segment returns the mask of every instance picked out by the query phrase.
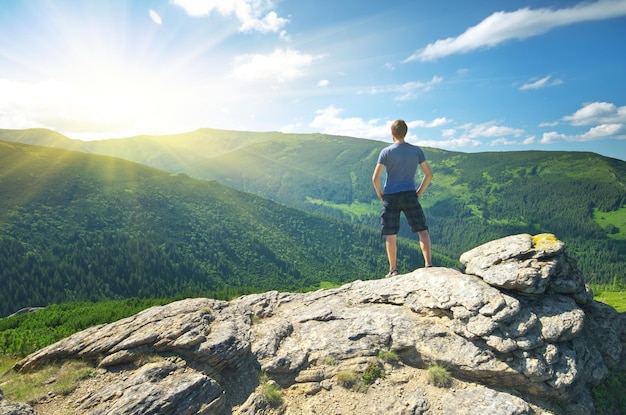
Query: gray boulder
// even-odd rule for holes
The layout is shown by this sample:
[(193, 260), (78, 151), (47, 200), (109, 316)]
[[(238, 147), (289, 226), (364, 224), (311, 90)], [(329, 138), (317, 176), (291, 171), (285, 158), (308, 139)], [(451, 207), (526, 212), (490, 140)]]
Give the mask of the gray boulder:
[(0, 415), (36, 415), (32, 407), (24, 403), (5, 401), (3, 392), (0, 389)]
[[(25, 357), (14, 369), (24, 373), (58, 360), (83, 359), (99, 366), (104, 385), (87, 393), (79, 388), (68, 404), (76, 414), (133, 413), (141, 414), (310, 413), (335, 406), (357, 413), (427, 413), (435, 407), (444, 414), (461, 413), (520, 414), (531, 413), (529, 402), (559, 401), (572, 414), (592, 414), (594, 410), (589, 389), (606, 378), (610, 370), (625, 367), (626, 318), (609, 307), (595, 302), (573, 260), (566, 255), (563, 243), (551, 235), (517, 235), (485, 244), (461, 255), (464, 272), (446, 268), (429, 268), (386, 279), (353, 282), (338, 288), (298, 294), (273, 292), (244, 296), (229, 302), (201, 298), (189, 299), (149, 309), (123, 320), (85, 330)], [(395, 366), (383, 367), (388, 375), (370, 387), (365, 405), (356, 399), (348, 406), (337, 374), (350, 370), (361, 373), (376, 360), (378, 353), (393, 350), (400, 359)], [(434, 363), (444, 366), (455, 378), (472, 385), (460, 391), (449, 391), (442, 402), (436, 403), (412, 380)], [(259, 375), (264, 373), (286, 392), (276, 409), (264, 396)], [(140, 365), (141, 356), (159, 356), (163, 359)], [(478, 412), (463, 409), (482, 407)]]

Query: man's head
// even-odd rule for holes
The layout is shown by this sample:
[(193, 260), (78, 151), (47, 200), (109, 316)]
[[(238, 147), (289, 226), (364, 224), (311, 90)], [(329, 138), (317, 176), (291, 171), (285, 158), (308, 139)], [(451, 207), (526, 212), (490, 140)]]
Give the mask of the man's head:
[(399, 120), (394, 121), (391, 126), (391, 132), (393, 137), (400, 140), (404, 140), (405, 137), (408, 131), (408, 129), (407, 125), (405, 121), (401, 119), (397, 119)]

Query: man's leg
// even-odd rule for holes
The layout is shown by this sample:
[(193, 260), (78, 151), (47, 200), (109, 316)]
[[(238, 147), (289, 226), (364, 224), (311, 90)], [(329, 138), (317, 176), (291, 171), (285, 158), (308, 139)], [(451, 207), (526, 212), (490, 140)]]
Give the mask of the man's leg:
[(431, 249), (431, 244), (428, 230), (418, 231), (418, 234), (420, 243), (420, 247), (424, 258), (425, 266), (428, 267), (432, 266)]
[(397, 257), (397, 252), (396, 235), (394, 234), (392, 235), (386, 235), (386, 249), (389, 262), (390, 271), (398, 268), (396, 263)]

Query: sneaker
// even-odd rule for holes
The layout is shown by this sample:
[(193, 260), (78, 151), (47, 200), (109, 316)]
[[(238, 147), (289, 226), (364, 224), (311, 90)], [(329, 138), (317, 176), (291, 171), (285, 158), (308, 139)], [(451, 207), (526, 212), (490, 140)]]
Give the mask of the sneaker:
[(397, 269), (394, 269), (390, 271), (389, 272), (385, 277), (386, 278), (387, 278), (399, 275), (399, 273)]

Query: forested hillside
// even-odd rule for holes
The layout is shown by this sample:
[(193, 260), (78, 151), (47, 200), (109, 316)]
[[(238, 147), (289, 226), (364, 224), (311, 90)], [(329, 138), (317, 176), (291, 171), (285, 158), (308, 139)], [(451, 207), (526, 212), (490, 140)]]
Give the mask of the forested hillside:
[[(312, 289), (323, 281), (334, 283), (382, 277), (388, 269), (383, 244), (377, 231), (336, 219), (310, 214), (212, 182), (172, 174), (116, 158), (0, 141), (0, 317), (27, 306), (43, 306), (53, 303), (135, 297), (197, 296), (204, 295), (225, 298), (252, 291)], [(416, 244), (402, 241), (404, 271), (419, 266), (421, 259)]]
[[(589, 153), (547, 152), (515, 152), (506, 154), (488, 153), (456, 156), (435, 165), (443, 177), (453, 180), (452, 188), (459, 188), (456, 208), (445, 201), (454, 199), (444, 197), (435, 202), (430, 210), (440, 219), (439, 212), (448, 208), (466, 213), (467, 221), (450, 224), (445, 218), (441, 218), (440, 223), (449, 225), (442, 229), (442, 239), (446, 233), (462, 242), (461, 234), (474, 224), (476, 228), (501, 234), (524, 232), (534, 233), (544, 231), (556, 234), (568, 244), (568, 252), (578, 260), (581, 269), (589, 282), (609, 282), (616, 278), (625, 281), (626, 249), (626, 163)], [(622, 228), (599, 221), (607, 212), (613, 212), (612, 221)]]
[[(626, 170), (626, 162), (591, 153), (530, 151), (526, 152), (460, 153), (430, 148), (423, 148), (436, 176), (422, 200), (428, 218), (435, 251), (451, 258), (458, 258), (461, 253), (489, 240), (516, 233), (552, 232), (569, 245), (568, 252), (578, 259), (580, 268), (590, 282), (603, 283), (618, 279), (626, 282)], [(371, 185), (371, 175), (378, 153), (387, 143), (356, 138), (311, 134), (257, 133), (202, 129), (191, 133), (157, 137), (143, 136), (96, 142), (85, 142), (80, 145), (82, 151), (115, 155), (177, 173), (184, 172), (190, 176), (219, 182), (246, 192), (251, 192), (299, 209), (331, 215), (377, 230), (380, 205)], [(51, 131), (37, 130), (42, 140), (51, 145), (76, 148), (75, 140), (61, 140)], [(16, 141), (37, 142), (37, 134), (3, 130), (0, 135)]]
[[(422, 199), (428, 218), (435, 250), (452, 258), (482, 243), (515, 233), (553, 233), (568, 243), (570, 253), (578, 259), (586, 277), (594, 282), (609, 282), (616, 278), (626, 280), (626, 163), (590, 153), (560, 152), (521, 152), (465, 154), (424, 148), (435, 175), (433, 183)], [(278, 137), (274, 140), (262, 143), (252, 143), (184, 170), (192, 176), (218, 180), (234, 187), (266, 196), (302, 209), (332, 214), (377, 229), (380, 205), (373, 191), (370, 178), (379, 151), (386, 143), (331, 136)], [(404, 227), (403, 235), (409, 237), (408, 227)], [(243, 167), (233, 169), (239, 159)]]

